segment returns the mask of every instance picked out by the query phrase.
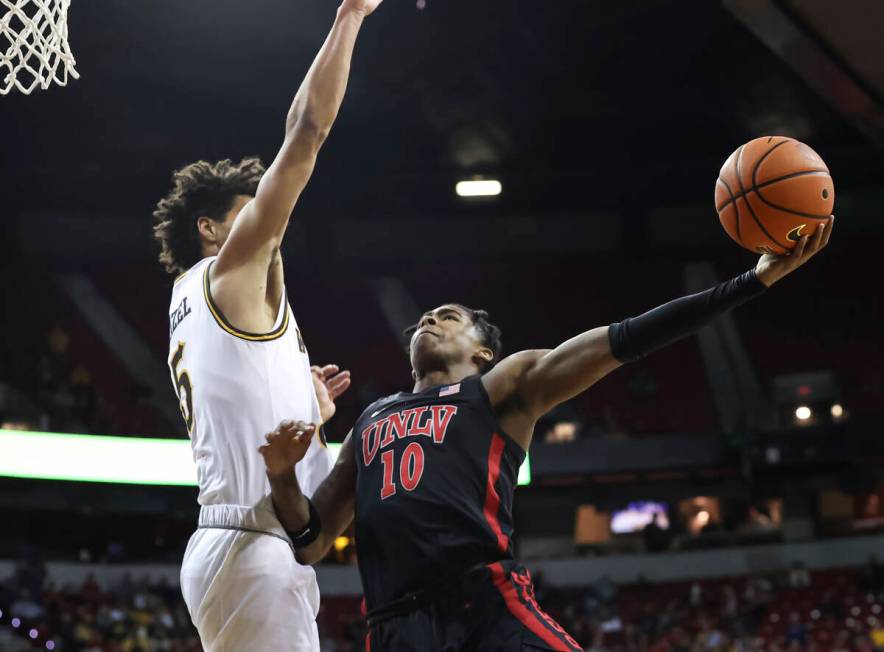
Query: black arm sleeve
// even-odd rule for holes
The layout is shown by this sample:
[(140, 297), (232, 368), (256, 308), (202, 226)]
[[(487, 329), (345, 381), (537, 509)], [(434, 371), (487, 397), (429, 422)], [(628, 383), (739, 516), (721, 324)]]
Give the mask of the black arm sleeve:
[(696, 331), (717, 317), (761, 294), (767, 288), (757, 277), (754, 269), (703, 292), (679, 298), (651, 310), (639, 316), (626, 319), (609, 327), (609, 337), (611, 349), (615, 358), (623, 363), (637, 360)]

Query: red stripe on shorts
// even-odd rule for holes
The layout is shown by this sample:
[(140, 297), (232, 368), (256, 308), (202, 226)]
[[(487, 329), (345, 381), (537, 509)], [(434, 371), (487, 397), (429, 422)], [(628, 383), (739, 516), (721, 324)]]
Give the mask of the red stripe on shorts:
[[(542, 620), (530, 609), (522, 601), (515, 586), (508, 578), (500, 562), (488, 566), (495, 586), (501, 594), (510, 613), (553, 649), (563, 652), (582, 652), (581, 646), (573, 647), (577, 643), (562, 629), (560, 633), (552, 630), (550, 625)], [(567, 637), (568, 641), (564, 640), (562, 636)], [(538, 606), (537, 610), (543, 613)]]
[(499, 477), (501, 459), (505, 446), (505, 440), (495, 432), (492, 437), (488, 460), (488, 472), (484, 515), (492, 531), (496, 535), (498, 547), (501, 552), (507, 552), (509, 545), (508, 537), (502, 531), (498, 518), (500, 499), (495, 486)]

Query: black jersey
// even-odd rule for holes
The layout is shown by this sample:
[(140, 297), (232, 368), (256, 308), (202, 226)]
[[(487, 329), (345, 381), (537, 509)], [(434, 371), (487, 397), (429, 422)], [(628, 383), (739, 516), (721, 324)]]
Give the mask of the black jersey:
[(401, 392), (375, 402), (359, 417), (353, 431), (357, 469), (355, 518), (359, 565), (368, 609), (373, 609), (414, 591), (453, 577), (481, 563), (512, 559), (512, 504), (518, 471), (526, 453), (499, 428), (480, 376), (473, 376), (453, 385), (437, 386), (418, 393)]

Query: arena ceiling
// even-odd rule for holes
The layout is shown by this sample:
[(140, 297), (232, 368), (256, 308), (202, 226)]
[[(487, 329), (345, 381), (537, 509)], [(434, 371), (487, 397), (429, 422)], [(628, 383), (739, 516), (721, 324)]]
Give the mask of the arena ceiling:
[[(359, 42), (347, 100), (303, 202), (305, 211), (329, 216), (499, 214), (595, 208), (622, 212), (650, 204), (711, 199), (714, 180), (723, 158), (746, 139), (764, 134), (788, 134), (809, 142), (825, 156), (842, 187), (874, 182), (884, 160), (872, 137), (745, 17), (746, 5), (781, 6), (764, 0), (723, 2), (660, 0), (615, 3), (592, 0), (523, 1), (429, 0), (421, 11), (412, 0), (388, 0), (368, 22)], [(3, 129), (2, 167), (8, 215), (37, 210), (89, 211), (143, 220), (166, 187), (171, 169), (193, 160), (259, 154), (269, 160), (280, 140), (286, 108), (334, 18), (334, 0), (141, 0), (72, 0), (69, 36), (82, 78), (62, 88), (0, 98)], [(881, 110), (880, 46), (877, 39), (844, 38), (864, 17), (858, 6), (848, 20), (840, 3), (837, 29), (828, 30), (823, 1), (814, 3), (817, 11), (800, 19), (800, 32), (854, 81), (858, 80), (874, 108)], [(484, 172), (504, 179), (504, 193), (497, 203), (466, 205), (452, 193), (456, 179)]]

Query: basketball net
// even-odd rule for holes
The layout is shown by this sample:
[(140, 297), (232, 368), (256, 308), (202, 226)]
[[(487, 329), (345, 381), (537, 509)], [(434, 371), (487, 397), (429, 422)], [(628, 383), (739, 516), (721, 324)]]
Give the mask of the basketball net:
[(4, 12), (0, 20), (0, 95), (5, 95), (15, 88), (27, 95), (36, 87), (46, 89), (54, 82), (65, 87), (69, 75), (76, 79), (80, 77), (75, 68), (75, 60), (70, 51), (68, 40), (67, 16), (70, 0), (0, 0), (0, 9)]

